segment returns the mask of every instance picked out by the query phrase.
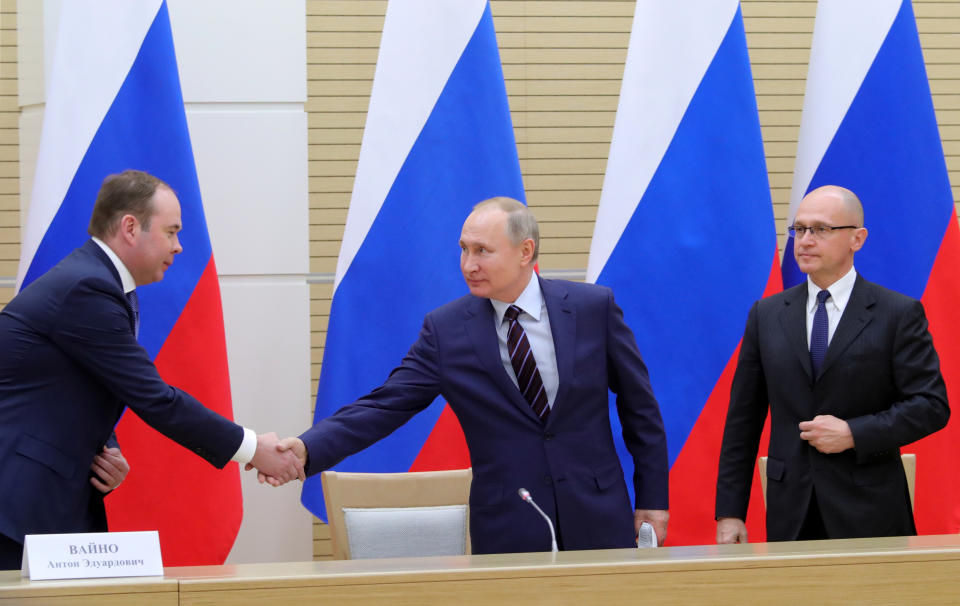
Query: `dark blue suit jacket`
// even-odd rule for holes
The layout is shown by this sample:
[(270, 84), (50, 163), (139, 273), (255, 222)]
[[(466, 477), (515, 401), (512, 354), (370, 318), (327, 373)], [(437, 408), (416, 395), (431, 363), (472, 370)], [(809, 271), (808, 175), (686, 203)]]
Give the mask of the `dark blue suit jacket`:
[(633, 513), (610, 427), (608, 388), (618, 394), (617, 409), (624, 431), (624, 439), (635, 465), (636, 508), (666, 509), (668, 504), (668, 458), (662, 421), (637, 344), (608, 288), (593, 285), (541, 279), (540, 284), (549, 315), (559, 370), (559, 390), (546, 424), (538, 419), (510, 379), (500, 357), (493, 308), (488, 299), (467, 295), (427, 314), (419, 338), (382, 386), (315, 425), (301, 436), (308, 449), (310, 475), (323, 470), (391, 433), (442, 393), (454, 411), (464, 431), (474, 469), (469, 508), (473, 553), (540, 551), (550, 549), (550, 533), (535, 511), (517, 496), (517, 488), (525, 486), (557, 526), (565, 549), (592, 549), (634, 546)]
[(106, 254), (91, 239), (18, 294), (0, 314), (0, 533), (21, 542), (25, 534), (106, 531), (102, 499), (89, 482), (89, 467), (112, 433), (125, 404), (135, 411), (147, 424), (219, 467), (224, 467), (239, 447), (244, 429), (208, 409), (186, 393), (164, 383), (146, 352), (135, 340), (132, 313), (123, 294), (120, 278)]

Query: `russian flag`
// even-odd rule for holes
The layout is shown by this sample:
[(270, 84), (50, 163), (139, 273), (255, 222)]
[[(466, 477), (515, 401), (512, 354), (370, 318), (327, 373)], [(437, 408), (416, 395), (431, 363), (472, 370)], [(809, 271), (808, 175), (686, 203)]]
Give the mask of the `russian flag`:
[[(487, 0), (444, 2), (421, 0), (388, 3), (356, 177), (339, 257), (314, 419), (322, 419), (381, 384), (417, 338), (425, 313), (467, 292), (459, 267), (459, 235), (463, 222), (475, 203), (494, 196), (525, 197), (492, 17)], [(441, 398), (387, 438), (337, 465), (341, 471), (396, 472), (470, 467), (469, 456), (459, 423)], [(326, 517), (319, 475), (311, 477), (302, 489), (302, 503), (320, 518)]]
[[(797, 206), (806, 193), (824, 184), (840, 185), (854, 191), (863, 202), (868, 240), (855, 259), (856, 270), (865, 278), (923, 301), (951, 402), (960, 402), (960, 332), (954, 319), (956, 302), (960, 297), (960, 233), (913, 11), (910, 0), (850, 0), (818, 3), (788, 221), (792, 223)], [(917, 454), (915, 517), (920, 534), (956, 533), (960, 527), (960, 486), (945, 480), (960, 457), (960, 442), (955, 421), (943, 430), (904, 449)], [(789, 287), (805, 279), (793, 257), (793, 241), (788, 239), (783, 266), (783, 283)]]
[[(700, 0), (696, 2), (637, 2), (611, 147), (588, 264), (587, 279), (612, 288), (644, 356), (666, 428), (670, 462), (671, 544), (702, 544), (715, 542), (713, 493), (730, 386), (748, 310), (757, 298), (780, 290), (779, 261), (764, 152), (741, 12), (737, 0)], [(628, 478), (634, 466), (621, 446), (621, 460)], [(621, 432), (616, 414), (610, 414), (615, 433)]]
[[(78, 0), (63, 3), (31, 200), (23, 242), (18, 285), (28, 284), (89, 238), (85, 230), (103, 177), (131, 168), (147, 171), (169, 183), (180, 199), (184, 229), (179, 236), (184, 249), (161, 282), (138, 289), (142, 317), (139, 341), (154, 359), (163, 379), (191, 393), (216, 412), (232, 419), (232, 410), (219, 286), (204, 214), (184, 109), (166, 1)], [(125, 482), (105, 500), (111, 530), (158, 529), (165, 565), (222, 564), (233, 545), (243, 515), (238, 467), (232, 463), (222, 472), (148, 427), (129, 411), (117, 427), (118, 440), (132, 468)]]

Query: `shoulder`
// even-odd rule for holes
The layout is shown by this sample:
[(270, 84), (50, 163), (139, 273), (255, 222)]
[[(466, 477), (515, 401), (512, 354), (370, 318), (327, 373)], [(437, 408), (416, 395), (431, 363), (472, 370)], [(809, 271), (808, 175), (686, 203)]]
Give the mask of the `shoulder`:
[(489, 300), (477, 297), (471, 294), (468, 294), (453, 300), (434, 309), (427, 314), (426, 318), (435, 322), (443, 324), (447, 322), (456, 321), (462, 322), (465, 315), (469, 315), (482, 310), (484, 305), (490, 306)]
[(785, 306), (796, 304), (802, 304), (806, 301), (807, 283), (804, 281), (801, 283), (779, 292), (757, 300), (754, 306), (758, 311), (767, 312), (782, 308)]
[(540, 278), (541, 288), (544, 298), (565, 299), (573, 301), (596, 302), (608, 301), (613, 298), (613, 291), (608, 287), (591, 283), (576, 282), (564, 280)]
[(879, 302), (898, 307), (911, 307), (919, 303), (917, 299), (870, 281), (858, 275), (858, 278), (854, 286), (854, 294), (862, 294)]

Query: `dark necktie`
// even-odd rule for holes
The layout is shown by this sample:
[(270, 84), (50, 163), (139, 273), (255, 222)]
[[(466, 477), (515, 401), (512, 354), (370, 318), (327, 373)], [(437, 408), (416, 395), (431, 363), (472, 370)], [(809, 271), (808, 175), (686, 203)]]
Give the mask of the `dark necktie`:
[(132, 311), (134, 319), (134, 328), (135, 338), (139, 337), (140, 319), (139, 304), (136, 290), (133, 290), (128, 293), (125, 296)]
[(817, 307), (814, 317), (810, 341), (810, 356), (813, 375), (816, 379), (818, 375), (826, 353), (828, 345), (828, 328), (829, 324), (827, 311), (825, 306), (826, 300), (831, 296), (828, 290), (821, 290), (817, 295)]
[(550, 411), (546, 394), (528, 339), (523, 328), (517, 319), (522, 310), (512, 304), (505, 313), (504, 318), (510, 322), (507, 343), (511, 361), (518, 383), (520, 391), (538, 417), (542, 420), (546, 419)]

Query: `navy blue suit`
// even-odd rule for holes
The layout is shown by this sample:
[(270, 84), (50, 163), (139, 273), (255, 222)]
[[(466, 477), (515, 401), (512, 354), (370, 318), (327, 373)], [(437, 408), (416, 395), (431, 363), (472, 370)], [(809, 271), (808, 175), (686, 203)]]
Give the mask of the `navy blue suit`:
[(455, 412), (466, 437), (474, 471), (469, 504), (473, 553), (540, 551), (550, 549), (550, 533), (535, 511), (516, 496), (518, 487), (526, 487), (557, 526), (565, 550), (634, 547), (633, 512), (610, 427), (608, 388), (618, 394), (617, 409), (624, 431), (624, 441), (634, 460), (635, 508), (668, 509), (668, 458), (662, 421), (637, 344), (608, 288), (593, 285), (541, 279), (540, 283), (549, 316), (559, 371), (559, 390), (546, 423), (541, 422), (511, 380), (501, 360), (493, 307), (488, 299), (467, 295), (427, 314), (419, 338), (382, 386), (323, 420), (302, 435), (309, 454), (308, 474), (318, 473), (389, 434), (442, 394)]
[(115, 266), (92, 239), (20, 292), (0, 314), (0, 534), (22, 543), (25, 534), (106, 531), (102, 498), (89, 481), (91, 461), (108, 441), (125, 405), (133, 409), (147, 424), (222, 469), (239, 448), (244, 429), (203, 406), (190, 395), (164, 383), (145, 350), (135, 341), (132, 311), (127, 304)]

